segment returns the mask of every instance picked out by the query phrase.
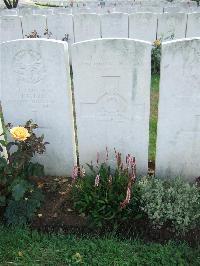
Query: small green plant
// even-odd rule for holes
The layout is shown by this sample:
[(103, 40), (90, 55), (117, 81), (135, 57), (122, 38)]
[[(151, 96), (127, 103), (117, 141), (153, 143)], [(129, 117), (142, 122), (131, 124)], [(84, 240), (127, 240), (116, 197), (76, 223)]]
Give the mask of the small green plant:
[[(80, 213), (89, 217), (91, 224), (100, 227), (106, 226), (110, 228), (117, 228), (122, 223), (134, 215), (134, 210), (136, 210), (138, 206), (131, 203), (131, 196), (133, 192), (133, 185), (136, 179), (136, 167), (135, 158), (130, 155), (126, 155), (126, 162), (123, 163), (121, 154), (115, 151), (116, 167), (111, 167), (108, 162), (108, 149), (106, 152), (106, 159), (100, 163), (99, 154), (97, 154), (96, 166), (87, 164), (91, 172), (86, 174), (83, 170), (76, 167), (73, 170), (73, 197), (75, 209)], [(77, 178), (79, 173), (81, 177)]]
[(162, 42), (165, 41), (173, 40), (174, 38), (175, 37), (173, 32), (169, 32), (169, 36), (165, 37), (162, 36), (162, 37), (154, 41), (153, 44), (152, 52), (151, 63), (152, 74), (160, 74), (160, 70), (161, 54), (161, 50)]
[(160, 73), (160, 69), (161, 53), (161, 40), (159, 39), (157, 40), (155, 40), (153, 44), (152, 55), (152, 59), (150, 60), (152, 60), (151, 64), (152, 70), (152, 74), (158, 74)]
[(194, 184), (190, 184), (181, 178), (177, 178), (169, 180), (163, 180), (156, 178), (146, 178), (146, 177), (141, 180), (139, 184), (141, 191), (141, 206), (142, 210), (146, 213), (150, 221), (155, 228), (167, 227), (177, 233), (183, 233), (197, 226), (200, 221), (200, 189)]
[(37, 137), (34, 131), (38, 126), (30, 120), (23, 126), (13, 127), (9, 123), (6, 127), (5, 139), (12, 137), (14, 141), (0, 140), (1, 148), (1, 153), (3, 153), (3, 147), (6, 147), (6, 154), (1, 154), (0, 159), (0, 206), (5, 209), (4, 215), (9, 225), (10, 224), (26, 224), (32, 217), (41, 203), (43, 196), (38, 184), (41, 177), (44, 176), (44, 168), (41, 164), (32, 162), (32, 159), (36, 153), (40, 154), (44, 153), (47, 142), (44, 142), (44, 136)]

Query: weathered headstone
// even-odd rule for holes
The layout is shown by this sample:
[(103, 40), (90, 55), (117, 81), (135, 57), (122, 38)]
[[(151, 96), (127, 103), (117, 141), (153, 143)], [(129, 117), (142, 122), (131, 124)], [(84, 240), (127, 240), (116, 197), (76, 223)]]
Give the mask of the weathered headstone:
[(58, 14), (54, 15), (51, 15), (47, 16), (47, 22), (48, 30), (50, 34), (50, 38), (52, 38), (58, 40), (64, 40), (69, 42), (70, 44), (74, 42), (73, 23), (73, 16), (69, 14)]
[(150, 64), (151, 58), (151, 44), (146, 42), (124, 39), (100, 39), (79, 43), (72, 45), (72, 60), (74, 83), (74, 88), (77, 119), (77, 128), (79, 151), (80, 160), (81, 164), (87, 163), (96, 158), (96, 153), (104, 154), (106, 145), (111, 153), (115, 147), (123, 156), (130, 153), (136, 156), (138, 174), (147, 174), (148, 154), (149, 124), (150, 80), (151, 78), (151, 68)]
[(30, 8), (26, 7), (22, 7), (24, 8), (21, 8), (18, 10), (19, 16), (32, 15), (33, 13), (33, 8), (29, 7)]
[(195, 1), (186, 1), (180, 2), (180, 5), (184, 7), (197, 7), (198, 3), (197, 5), (197, 1), (193, 0)]
[(54, 8), (53, 13), (56, 14), (72, 14), (72, 9), (70, 8)]
[(188, 13), (187, 29), (186, 37), (200, 37), (200, 13), (190, 13), (189, 15)]
[(25, 38), (31, 35), (33, 31), (36, 31), (38, 36), (41, 38), (47, 38), (47, 35), (45, 35), (47, 27), (46, 22), (46, 16), (42, 15), (28, 15), (21, 17), (23, 30), (24, 39)]
[(23, 38), (22, 29), (21, 20), (19, 16), (4, 16), (0, 17), (0, 42), (8, 41), (12, 40), (21, 39)]
[(36, 8), (38, 9), (34, 9), (33, 12), (34, 15), (52, 15), (53, 13), (53, 9), (47, 8)]
[(152, 41), (156, 40), (157, 26), (157, 15), (153, 13), (136, 13), (134, 14), (130, 14), (129, 17), (129, 38), (137, 39), (142, 40), (148, 41), (152, 42)]
[(187, 18), (187, 14), (181, 13), (174, 13), (176, 14), (170, 13), (166, 13), (162, 14), (159, 14), (158, 17), (158, 24), (157, 37), (158, 39), (161, 38), (164, 40), (169, 40), (176, 39), (185, 38), (186, 30)]
[(13, 41), (1, 44), (1, 63), (3, 66), (1, 76), (1, 87), (2, 105), (4, 117), (6, 123), (10, 122), (14, 125), (24, 124), (27, 120), (31, 119), (39, 125), (38, 133), (44, 135), (49, 144), (45, 155), (37, 156), (37, 160), (41, 163), (45, 165), (46, 173), (50, 175), (70, 175), (72, 167), (74, 163), (74, 133), (72, 113), (71, 90), (69, 71), (70, 71), (68, 59), (67, 43), (53, 40), (29, 39)]
[(82, 14), (93, 13), (93, 10), (90, 8), (85, 8), (87, 7), (84, 8), (76, 7), (72, 9), (72, 13), (75, 14)]
[(74, 15), (74, 34), (75, 42), (78, 42), (86, 40), (101, 38), (100, 31), (100, 19), (98, 15), (96, 14), (76, 14), (78, 15)]
[(179, 6), (166, 6), (168, 7), (164, 7), (164, 13), (177, 13), (183, 11), (183, 7)]
[(142, 7), (138, 7), (137, 10), (139, 12), (144, 12), (147, 13), (145, 12), (159, 13), (163, 13), (163, 7), (156, 6), (158, 7), (152, 6), (140, 6)]
[(156, 175), (162, 177), (175, 177), (180, 175), (189, 179), (191, 179), (199, 176), (200, 170), (200, 103), (199, 105), (200, 96), (200, 38), (195, 39), (179, 40), (165, 43), (162, 48), (161, 73), (158, 122), (157, 149), (156, 160)]
[(70, 63), (71, 65), (71, 44), (74, 43), (74, 39), (73, 22), (73, 16), (69, 14), (57, 14), (55, 15), (51, 15), (47, 16), (47, 25), (50, 38), (67, 42), (69, 46), (68, 49), (69, 49)]
[(128, 38), (128, 14), (123, 13), (119, 13), (115, 12), (117, 13), (105, 14), (104, 14), (100, 16), (101, 20), (101, 28), (102, 38)]
[(119, 6), (118, 8), (117, 6), (115, 7), (113, 12), (129, 13), (133, 13), (137, 11), (137, 9), (132, 7), (123, 7)]
[(18, 13), (16, 9), (4, 9), (0, 11), (0, 15), (2, 16), (7, 15), (5, 16), (10, 15), (8, 16), (14, 15), (18, 15)]

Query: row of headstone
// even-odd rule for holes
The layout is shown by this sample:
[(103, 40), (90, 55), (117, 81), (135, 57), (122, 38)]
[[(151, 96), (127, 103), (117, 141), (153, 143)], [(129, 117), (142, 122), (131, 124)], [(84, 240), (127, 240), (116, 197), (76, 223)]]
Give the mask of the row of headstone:
[(93, 7), (91, 8), (100, 6), (101, 8), (106, 7), (123, 7), (142, 6), (155, 6), (159, 7), (174, 6), (186, 7), (197, 6), (197, 2), (195, 1), (159, 1), (161, 0), (155, 1), (128, 1), (74, 1), (44, 0), (35, 0), (34, 2), (38, 4), (42, 4), (58, 6), (71, 7)]
[[(106, 146), (111, 153), (115, 149), (121, 152), (123, 156), (130, 153), (136, 156), (137, 168), (137, 174), (147, 174), (148, 166), (149, 126), (150, 106), (151, 60), (151, 43), (136, 40), (124, 39), (104, 39), (75, 43), (72, 48), (72, 62), (78, 147), (80, 163), (84, 164), (95, 160), (98, 151), (101, 159), (106, 159), (105, 154)], [(47, 174), (56, 175), (70, 175), (72, 166), (76, 161), (76, 150), (72, 101), (71, 81), (69, 75), (70, 69), (66, 42), (36, 39), (34, 40), (20, 40), (8, 42), (1, 44), (1, 99), (5, 123), (10, 122), (14, 125), (22, 124), (31, 118), (40, 126), (37, 133), (44, 134), (46, 140), (50, 142), (45, 155), (36, 158), (40, 163), (44, 163)], [(156, 175), (164, 177), (181, 175), (189, 179), (198, 177), (200, 172), (200, 141), (200, 107), (199, 103), (200, 65), (200, 38), (168, 42), (163, 44), (162, 52), (157, 144), (156, 163)]]
[(46, 16), (42, 15), (29, 15), (21, 17), (17, 16), (4, 16), (0, 18), (0, 25), (1, 29), (0, 42), (18, 39), (32, 37), (32, 32), (35, 31), (36, 36), (42, 38), (48, 38), (68, 41), (70, 45), (75, 42), (99, 38), (130, 38), (144, 40), (152, 42), (157, 39), (168, 40), (189, 37), (200, 37), (200, 13), (192, 13), (187, 15), (182, 13), (173, 14), (135, 13), (130, 15), (123, 13), (114, 13), (105, 15), (89, 14), (67, 15), (63, 14), (51, 15)]
[(61, 7), (47, 8), (26, 7), (15, 9), (10, 9), (12, 10), (5, 9), (1, 11), (0, 10), (0, 15), (21, 15), (19, 16), (34, 14), (46, 15), (53, 14), (62, 13), (67, 14), (88, 13), (106, 14), (107, 13), (120, 12), (129, 13), (129, 14), (137, 12), (142, 12), (163, 13), (175, 13), (179, 12), (186, 13), (196, 12), (200, 12), (200, 8), (196, 6), (168, 6), (164, 7), (160, 6), (129, 6), (131, 7), (125, 6), (112, 6), (110, 7), (103, 7), (105, 8), (97, 7), (81, 7), (65, 8)]

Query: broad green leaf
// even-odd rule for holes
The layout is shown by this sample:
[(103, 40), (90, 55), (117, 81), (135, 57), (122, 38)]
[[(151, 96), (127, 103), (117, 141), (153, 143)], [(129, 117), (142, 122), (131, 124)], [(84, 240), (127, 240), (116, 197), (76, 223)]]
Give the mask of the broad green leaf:
[(28, 187), (27, 188), (26, 182), (22, 182), (18, 184), (17, 183), (14, 187), (13, 185), (12, 192), (12, 194), (13, 198), (17, 201), (23, 198), (24, 195)]

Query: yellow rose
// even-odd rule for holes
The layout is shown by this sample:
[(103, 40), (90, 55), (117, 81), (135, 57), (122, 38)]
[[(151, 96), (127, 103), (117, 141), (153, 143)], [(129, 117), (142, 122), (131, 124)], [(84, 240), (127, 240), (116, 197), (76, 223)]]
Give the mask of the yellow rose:
[(155, 40), (153, 44), (155, 45), (153, 46), (159, 47), (161, 45), (161, 41), (159, 40)]
[(13, 127), (10, 131), (11, 134), (14, 139), (20, 141), (25, 141), (29, 136), (30, 138), (30, 135), (27, 129), (23, 127), (18, 126), (20, 127)]

